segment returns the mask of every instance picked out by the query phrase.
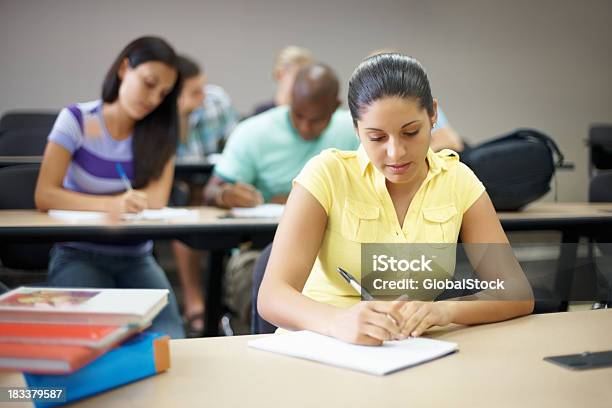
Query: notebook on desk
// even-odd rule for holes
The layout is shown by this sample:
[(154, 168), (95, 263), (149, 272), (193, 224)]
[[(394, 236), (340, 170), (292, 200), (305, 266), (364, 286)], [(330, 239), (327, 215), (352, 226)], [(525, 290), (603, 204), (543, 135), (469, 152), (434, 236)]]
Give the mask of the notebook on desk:
[[(181, 208), (173, 208), (165, 207), (160, 209), (148, 209), (144, 210), (139, 213), (126, 213), (122, 214), (121, 219), (127, 221), (148, 220), (152, 221), (159, 220), (190, 219), (198, 219), (198, 211)], [(95, 211), (52, 210), (49, 210), (48, 213), (50, 217), (64, 221), (71, 222), (96, 221), (103, 221), (108, 217), (107, 213)]]
[(264, 204), (255, 207), (249, 208), (232, 208), (229, 212), (229, 216), (233, 218), (280, 218), (282, 214), (284, 209), (284, 205), (278, 204)]
[(273, 335), (250, 341), (249, 346), (258, 349), (287, 355), (363, 372), (376, 375), (384, 375), (441, 357), (458, 350), (458, 343), (422, 338), (411, 338), (400, 341), (388, 341), (380, 346), (363, 346), (351, 344), (329, 337), (308, 331), (298, 331), (285, 334)]

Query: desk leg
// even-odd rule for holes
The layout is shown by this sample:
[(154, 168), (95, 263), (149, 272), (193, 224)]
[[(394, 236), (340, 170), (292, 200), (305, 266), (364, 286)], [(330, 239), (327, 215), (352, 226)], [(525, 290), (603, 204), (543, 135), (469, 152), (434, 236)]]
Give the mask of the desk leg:
[(574, 273), (576, 265), (579, 237), (579, 235), (574, 231), (566, 231), (568, 230), (562, 232), (561, 249), (557, 267), (557, 273), (555, 285), (555, 291), (561, 298), (561, 311), (567, 311), (571, 294)]
[(224, 272), (223, 267), (223, 261), (225, 253), (223, 250), (214, 250), (210, 252), (209, 263), (209, 269), (206, 281), (204, 282), (205, 294), (205, 321), (204, 336), (219, 336), (219, 322), (222, 315), (223, 284), (222, 286)]

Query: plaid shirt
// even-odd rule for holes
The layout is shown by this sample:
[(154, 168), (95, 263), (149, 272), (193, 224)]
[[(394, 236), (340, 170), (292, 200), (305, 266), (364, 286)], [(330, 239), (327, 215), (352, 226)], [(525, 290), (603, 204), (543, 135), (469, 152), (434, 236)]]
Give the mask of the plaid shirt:
[(177, 157), (182, 159), (191, 160), (201, 159), (212, 153), (219, 153), (228, 136), (233, 130), (238, 123), (239, 117), (237, 112), (232, 105), (230, 97), (221, 87), (209, 84), (205, 86), (205, 99), (202, 107), (193, 111), (189, 118), (189, 133), (186, 140), (180, 143), (177, 152)]

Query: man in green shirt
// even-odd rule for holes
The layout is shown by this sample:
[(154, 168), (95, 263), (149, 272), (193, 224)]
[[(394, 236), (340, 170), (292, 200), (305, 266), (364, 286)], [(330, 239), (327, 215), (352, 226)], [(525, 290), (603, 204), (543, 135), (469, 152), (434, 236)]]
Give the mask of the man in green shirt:
[(328, 148), (336, 148), (340, 150), (356, 150), (359, 144), (350, 115), (346, 110), (338, 109), (340, 102), (338, 98), (339, 86), (338, 80), (331, 68), (322, 64), (313, 64), (302, 68), (297, 75), (294, 85), (291, 105), (278, 107), (246, 120), (239, 125), (231, 135), (223, 152), (205, 189), (205, 203), (227, 208), (234, 207), (252, 207), (264, 202), (285, 203), (291, 188), (292, 180), (297, 176), (309, 159)]
[[(313, 64), (302, 68), (296, 76), (290, 105), (275, 108), (243, 121), (231, 134), (204, 192), (205, 203), (227, 208), (236, 207), (251, 207), (267, 202), (285, 204), (292, 186), (292, 180), (297, 176), (308, 161), (325, 149), (356, 150), (359, 144), (349, 112), (339, 109), (339, 82), (333, 71), (325, 65)], [(242, 251), (233, 255), (228, 264), (224, 282), (225, 304), (233, 311), (232, 328), (235, 334), (249, 334), (249, 326), (251, 302), (252, 268), (259, 253), (254, 251)]]

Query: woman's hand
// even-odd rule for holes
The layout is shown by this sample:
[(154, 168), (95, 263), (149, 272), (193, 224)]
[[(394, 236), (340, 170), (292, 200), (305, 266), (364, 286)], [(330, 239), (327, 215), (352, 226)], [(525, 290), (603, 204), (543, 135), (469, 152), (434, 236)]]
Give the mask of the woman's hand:
[(137, 190), (130, 190), (111, 198), (108, 205), (107, 211), (113, 219), (119, 219), (123, 213), (138, 213), (148, 208), (147, 195), (145, 192)]
[(400, 328), (398, 324), (402, 319), (402, 314), (399, 312), (406, 302), (398, 301), (391, 302), (385, 301), (362, 301), (357, 304), (349, 308), (337, 310), (332, 319), (331, 324), (330, 335), (346, 342), (363, 345), (381, 345), (383, 341), (396, 339), (400, 333)]
[(400, 338), (405, 338), (409, 336), (418, 337), (428, 329), (434, 326), (444, 326), (450, 324), (453, 320), (453, 311), (451, 302), (435, 302), (409, 301), (404, 304), (400, 311), (403, 319), (399, 320), (401, 328)]

